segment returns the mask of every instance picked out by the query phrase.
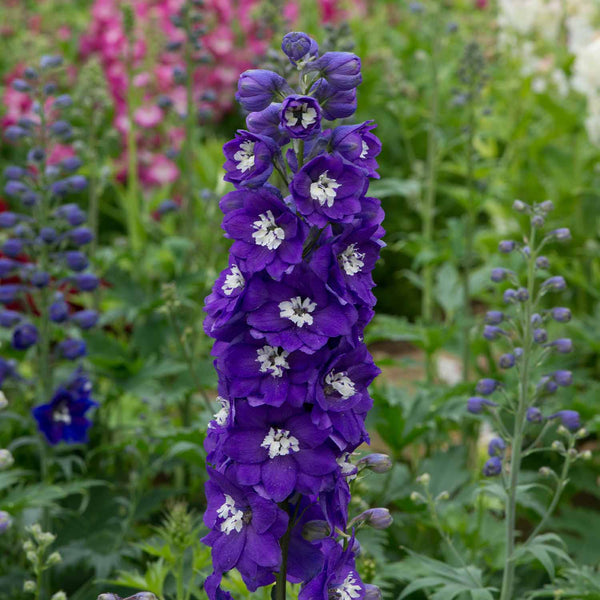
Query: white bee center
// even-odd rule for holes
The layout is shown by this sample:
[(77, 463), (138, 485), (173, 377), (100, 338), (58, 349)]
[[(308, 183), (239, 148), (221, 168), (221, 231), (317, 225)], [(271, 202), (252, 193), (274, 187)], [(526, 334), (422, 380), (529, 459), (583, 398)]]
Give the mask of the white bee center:
[(350, 398), (356, 394), (355, 383), (343, 372), (336, 373), (332, 370), (325, 378), (326, 385), (332, 388), (345, 399)]
[(252, 235), (257, 245), (266, 246), (269, 250), (273, 250), (277, 249), (285, 238), (285, 231), (275, 223), (275, 219), (270, 209), (265, 213), (259, 215), (259, 219), (253, 223), (253, 227), (256, 231)]
[(234, 530), (239, 533), (243, 526), (244, 512), (235, 508), (235, 502), (232, 497), (226, 494), (225, 497), (225, 502), (221, 505), (217, 511), (218, 518), (224, 519), (220, 526), (220, 530), (228, 536)]
[(255, 161), (254, 150), (255, 142), (254, 142), (248, 140), (241, 143), (238, 151), (234, 155), (234, 160), (239, 164), (235, 167), (243, 173), (244, 173), (254, 167)]
[(322, 207), (326, 203), (328, 207), (332, 207), (337, 194), (336, 189), (342, 186), (335, 179), (327, 177), (328, 171), (327, 170), (320, 175), (318, 180), (312, 183), (310, 187), (310, 194), (312, 199), (318, 201)]
[(222, 287), (222, 291), (228, 296), (232, 294), (235, 289), (244, 287), (245, 280), (242, 274), (237, 265), (233, 265), (230, 269), (230, 273), (226, 277), (225, 282)]
[(343, 583), (335, 588), (335, 593), (339, 600), (353, 600), (361, 596), (361, 589), (359, 584), (358, 586), (355, 578), (355, 574), (353, 572), (349, 572)]
[(356, 244), (352, 243), (338, 256), (338, 261), (347, 275), (353, 276), (360, 272), (364, 266), (364, 261), (365, 253), (358, 252), (356, 248)]
[(300, 124), (305, 129), (316, 122), (317, 118), (317, 113), (315, 109), (311, 107), (308, 107), (308, 103), (302, 103), (302, 105), (286, 109), (285, 116), (287, 127), (292, 127)]
[(317, 306), (317, 304), (313, 302), (307, 297), (303, 299), (299, 296), (297, 296), (287, 301), (280, 302), (278, 306), (280, 310), (280, 317), (289, 319), (296, 325), (301, 328), (306, 324), (311, 325), (313, 324), (313, 318), (311, 314)]
[(369, 148), (367, 144), (363, 139), (362, 141), (362, 150), (360, 155), (360, 159), (364, 159), (367, 157), (369, 150)]
[(66, 404), (62, 403), (52, 412), (52, 421), (59, 423), (63, 423), (66, 425), (70, 425), (72, 422), (72, 418), (70, 413)]
[(282, 377), (284, 369), (289, 369), (289, 365), (286, 359), (290, 353), (280, 348), (266, 345), (257, 350), (257, 357), (256, 361), (260, 363), (260, 373), (269, 373), (273, 377)]
[(213, 422), (222, 427), (226, 425), (230, 412), (231, 408), (229, 400), (220, 396), (217, 396), (217, 400), (221, 405), (220, 410), (215, 414), (213, 418)]
[(268, 449), (270, 460), (278, 456), (283, 456), (300, 451), (298, 439), (291, 435), (290, 436), (290, 431), (271, 427), (268, 433), (261, 444), (261, 447)]
[(356, 478), (357, 470), (356, 466), (350, 462), (349, 453), (345, 453), (336, 459), (336, 461), (340, 468), (342, 476), (347, 477), (349, 481)]

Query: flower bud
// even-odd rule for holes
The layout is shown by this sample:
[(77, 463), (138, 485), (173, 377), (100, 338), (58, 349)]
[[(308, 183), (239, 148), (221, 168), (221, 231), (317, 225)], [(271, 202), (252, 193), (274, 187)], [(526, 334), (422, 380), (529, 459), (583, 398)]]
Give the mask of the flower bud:
[(351, 523), (358, 525), (364, 524), (376, 529), (385, 529), (392, 525), (393, 519), (388, 509), (386, 508), (373, 508), (365, 511), (353, 519)]
[(47, 566), (53, 566), (61, 562), (62, 558), (59, 552), (52, 552), (48, 557), (46, 562)]
[(62, 357), (68, 360), (75, 360), (84, 356), (85, 356), (87, 351), (85, 342), (83, 340), (79, 340), (70, 338), (64, 340), (58, 344), (58, 348), (60, 352)]
[(441, 501), (445, 501), (449, 500), (450, 496), (449, 492), (445, 490), (436, 496), (435, 501), (436, 503)]
[(20, 79), (17, 79), (13, 80), (11, 85), (14, 90), (23, 93), (27, 93), (31, 89), (29, 85), (26, 80)]
[(532, 226), (536, 228), (540, 228), (544, 226), (545, 222), (545, 220), (543, 216), (539, 215), (534, 215), (531, 220)]
[(74, 276), (74, 281), (77, 287), (81, 291), (92, 291), (96, 289), (99, 284), (99, 280), (94, 274), (90, 273), (81, 273)]
[(551, 200), (547, 200), (543, 202), (538, 206), (545, 212), (548, 213), (554, 210), (554, 205), (552, 201)]
[(490, 341), (497, 340), (500, 336), (505, 335), (506, 337), (507, 333), (503, 330), (496, 326), (489, 325), (485, 325), (483, 332), (483, 337)]
[(540, 475), (547, 477), (554, 475), (554, 471), (550, 468), (546, 466), (542, 466), (539, 470)]
[(567, 452), (568, 457), (573, 460), (577, 459), (579, 454), (577, 450), (574, 448), (570, 448)]
[(158, 600), (156, 596), (153, 593), (145, 591), (146, 592), (139, 592), (136, 594), (124, 600)]
[(40, 69), (49, 69), (58, 67), (62, 65), (63, 61), (62, 57), (59, 55), (43, 55), (40, 60)]
[(550, 290), (555, 291), (561, 291), (567, 288), (565, 278), (561, 276), (553, 276), (543, 282), (541, 287), (545, 292)]
[(97, 311), (90, 309), (87, 309), (76, 312), (70, 319), (77, 324), (81, 329), (85, 330), (90, 329), (96, 325), (98, 321), (99, 316)]
[(581, 428), (576, 432), (575, 436), (577, 439), (581, 439), (587, 437), (588, 433), (588, 432), (585, 428)]
[(122, 600), (121, 597), (115, 594), (109, 593), (101, 593), (97, 598), (97, 600)]
[(23, 585), (23, 591), (27, 593), (35, 593), (36, 589), (37, 589), (36, 582), (32, 580), (26, 580)]
[(70, 231), (70, 237), (74, 244), (81, 246), (90, 243), (93, 239), (93, 235), (90, 229), (86, 227), (78, 227)]
[(511, 353), (506, 353), (501, 355), (498, 362), (500, 368), (505, 369), (509, 369), (515, 366), (516, 360), (515, 355)]
[(12, 342), (13, 348), (17, 350), (26, 350), (35, 344), (38, 339), (38, 330), (32, 323), (22, 323), (13, 331)]
[(541, 423), (544, 418), (539, 408), (535, 407), (531, 407), (527, 409), (526, 416), (527, 421), (533, 423)]
[(547, 340), (547, 332), (545, 329), (541, 328), (536, 328), (533, 332), (533, 339), (535, 343), (542, 344), (546, 342)]
[(539, 327), (539, 326), (543, 325), (543, 318), (539, 313), (535, 313), (531, 316), (530, 320), (530, 324), (535, 327)]
[(8, 405), (9, 404), (7, 399), (4, 393), (0, 389), (0, 410), (1, 410), (5, 409)]
[(559, 228), (548, 233), (549, 237), (552, 237), (559, 241), (567, 241), (571, 239), (571, 231), (567, 228)]
[(47, 286), (50, 281), (50, 277), (49, 273), (42, 271), (37, 271), (31, 274), (31, 282), (34, 287), (41, 289)]
[(523, 287), (520, 287), (516, 292), (516, 299), (520, 302), (526, 302), (529, 298), (529, 293), (527, 289)]
[(490, 457), (498, 456), (499, 457), (503, 457), (506, 449), (506, 445), (503, 439), (498, 437), (495, 437), (490, 440), (488, 447), (488, 453)]
[(498, 404), (488, 399), (481, 397), (470, 397), (467, 403), (467, 409), (469, 413), (476, 414), (480, 414), (485, 406), (494, 407), (498, 406)]
[(10, 468), (14, 463), (14, 459), (12, 453), (7, 449), (0, 449), (0, 470), (4, 470)]
[(500, 253), (508, 254), (509, 253), (513, 251), (516, 247), (516, 242), (512, 240), (503, 240), (499, 242), (499, 246), (498, 248)]
[(17, 323), (21, 321), (22, 315), (16, 311), (12, 310), (0, 310), (0, 327), (10, 328), (14, 327)]
[(572, 340), (568, 338), (561, 338), (549, 343), (548, 346), (554, 348), (557, 352), (562, 354), (566, 354), (571, 352), (573, 348)]
[(515, 211), (520, 212), (524, 212), (529, 209), (529, 206), (520, 200), (515, 200), (512, 206)]
[(79, 251), (67, 251), (65, 254), (65, 260), (68, 268), (76, 272), (84, 271), (89, 265), (89, 261), (87, 257), (83, 252)]
[(72, 106), (73, 102), (71, 96), (67, 94), (63, 94), (56, 97), (53, 103), (54, 107), (63, 109)]
[(557, 440), (556, 440), (551, 444), (551, 448), (556, 451), (560, 452), (564, 452), (565, 451), (565, 447), (563, 443)]
[(484, 476), (489, 477), (493, 477), (499, 475), (502, 471), (502, 461), (498, 456), (494, 456), (489, 459), (485, 463), (482, 471)]
[(284, 78), (272, 71), (260, 69), (248, 70), (241, 74), (238, 83), (238, 91), (236, 94), (236, 99), (246, 111), (251, 112), (264, 110), (273, 102), (277, 99), (281, 100), (290, 93), (294, 93), (291, 89)]
[(320, 78), (325, 79), (330, 86), (337, 90), (344, 91), (350, 90), (355, 88), (362, 82), (361, 67), (361, 62), (359, 57), (352, 53), (346, 52), (328, 52), (309, 64), (304, 70), (308, 73), (317, 71)]
[(486, 313), (485, 318), (485, 322), (490, 325), (499, 325), (503, 321), (505, 316), (503, 312), (495, 310), (491, 310)]
[(500, 382), (494, 379), (488, 378), (483, 378), (477, 382), (476, 389), (477, 393), (486, 396), (491, 394), (503, 385)]
[(422, 474), (416, 478), (417, 483), (418, 483), (424, 486), (428, 486), (430, 482), (430, 476), (428, 473), (424, 473)]
[(380, 453), (373, 453), (375, 454), (370, 454), (362, 458), (357, 462), (357, 466), (369, 469), (374, 472), (379, 474), (387, 472), (392, 469), (392, 460), (388, 455)]
[(506, 304), (512, 304), (518, 302), (517, 291), (513, 289), (508, 288), (510, 289), (505, 290), (503, 294), (503, 299)]
[(67, 320), (69, 312), (67, 303), (63, 299), (58, 299), (50, 305), (49, 310), (49, 314), (50, 320), (56, 323), (61, 323)]
[(580, 427), (580, 416), (578, 412), (570, 410), (561, 410), (547, 418), (552, 419), (559, 418), (563, 426), (571, 432), (577, 431)]
[(370, 584), (364, 584), (365, 590), (364, 597), (363, 595), (363, 600), (382, 600), (382, 591), (378, 586)]
[(51, 600), (67, 600), (67, 596), (66, 596), (65, 592), (61, 591), (57, 591), (51, 598)]
[(567, 370), (558, 370), (553, 373), (552, 377), (557, 384), (562, 387), (566, 387), (572, 384), (573, 381), (572, 372)]
[(302, 533), (302, 537), (309, 541), (314, 541), (323, 539), (330, 536), (331, 532), (331, 528), (327, 522), (323, 520), (313, 520), (308, 522), (303, 526)]
[(582, 460), (591, 460), (592, 456), (592, 452), (590, 450), (586, 450), (582, 452), (579, 455)]
[(545, 256), (540, 256), (536, 258), (535, 265), (538, 269), (548, 269), (550, 265), (548, 258)]
[(510, 272), (509, 270), (502, 268), (493, 268), (491, 274), (491, 282), (498, 283), (506, 280)]
[(555, 321), (563, 323), (570, 321), (572, 315), (570, 309), (562, 307), (556, 307), (551, 310), (552, 317)]
[(536, 388), (537, 392), (541, 394), (551, 394), (555, 393), (558, 389), (558, 385), (551, 377), (546, 375), (541, 377), (539, 382)]
[(415, 491), (414, 491), (410, 494), (410, 498), (413, 503), (417, 504), (426, 503), (426, 500), (422, 495)]
[(283, 37), (281, 48), (290, 61), (292, 65), (296, 66), (301, 69), (309, 62), (315, 59), (318, 54), (318, 46), (316, 41), (309, 37), (306, 33), (300, 32), (290, 32)]

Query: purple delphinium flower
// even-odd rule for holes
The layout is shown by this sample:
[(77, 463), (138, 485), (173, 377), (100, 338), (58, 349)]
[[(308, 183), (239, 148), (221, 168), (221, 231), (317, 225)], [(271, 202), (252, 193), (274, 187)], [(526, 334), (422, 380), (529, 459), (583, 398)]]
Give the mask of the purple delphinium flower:
[(92, 387), (87, 376), (78, 370), (73, 375), (70, 381), (64, 386), (60, 386), (55, 392), (50, 402), (34, 407), (32, 413), (37, 422), (40, 432), (44, 434), (49, 443), (54, 445), (61, 441), (69, 443), (79, 443), (87, 441), (87, 433), (92, 424), (86, 416), (87, 411), (98, 405), (90, 396)]
[(290, 139), (286, 132), (281, 126), (281, 103), (273, 103), (263, 110), (249, 113), (246, 118), (246, 124), (247, 128), (250, 132), (268, 137), (274, 141), (280, 146), (288, 143)]
[(307, 218), (308, 223), (322, 228), (330, 222), (350, 222), (361, 210), (360, 198), (364, 195), (368, 185), (368, 181), (361, 169), (346, 162), (340, 156), (328, 155), (322, 155), (314, 158), (298, 172), (291, 183), (290, 188), (298, 212)]
[(239, 130), (234, 139), (224, 145), (223, 149), (226, 159), (224, 166), (226, 173), (224, 179), (232, 183), (237, 187), (259, 187), (267, 181), (273, 170), (273, 159), (280, 147), (269, 137), (252, 133), (247, 131)]
[(283, 102), (281, 110), (281, 126), (288, 134), (291, 138), (307, 139), (317, 134), (321, 131), (321, 109), (316, 99), (310, 96), (292, 95), (286, 98)]
[(319, 77), (323, 78), (329, 85), (338, 90), (348, 90), (356, 88), (362, 81), (360, 58), (354, 54), (347, 52), (327, 52), (317, 59), (307, 65), (304, 72), (311, 73), (317, 72)]
[(283, 202), (277, 190), (264, 187), (257, 190), (251, 190), (230, 192), (221, 201), (220, 206), (224, 213), (223, 228), (229, 237), (235, 240), (230, 253), (236, 258), (241, 269), (248, 274), (266, 270), (271, 277), (279, 280), (284, 273), (291, 272), (294, 266), (302, 261), (303, 246), (307, 233), (307, 227)]
[(278, 98), (281, 99), (293, 91), (283, 77), (271, 71), (259, 69), (255, 69), (246, 71), (240, 75), (236, 99), (244, 109), (250, 112), (263, 110)]
[(371, 120), (359, 125), (348, 125), (340, 126), (334, 129), (331, 136), (331, 146), (333, 151), (338, 153), (345, 159), (362, 168), (367, 176), (374, 178), (379, 178), (377, 171), (378, 165), (375, 157), (379, 155), (381, 151), (381, 143), (377, 137), (370, 131), (376, 127)]

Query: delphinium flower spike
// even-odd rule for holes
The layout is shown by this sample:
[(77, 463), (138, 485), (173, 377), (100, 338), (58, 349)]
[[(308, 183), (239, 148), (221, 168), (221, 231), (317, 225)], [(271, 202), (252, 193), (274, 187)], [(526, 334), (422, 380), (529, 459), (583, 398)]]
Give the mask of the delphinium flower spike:
[(392, 521), (385, 508), (366, 512), (349, 520), (350, 481), (364, 468), (382, 473), (392, 467), (388, 457), (376, 454), (351, 464), (352, 453), (368, 438), (364, 420), (372, 404), (367, 388), (379, 372), (363, 341), (363, 329), (373, 316), (372, 272), (381, 248), (383, 211), (378, 200), (367, 196), (369, 177), (375, 177), (380, 146), (372, 122), (336, 127), (325, 122), (352, 115), (356, 107), (356, 87), (361, 81), (361, 61), (354, 53), (330, 52), (320, 55), (317, 43), (304, 33), (294, 32), (284, 36), (282, 48), (294, 69), (289, 80), (274, 72), (258, 68), (241, 74), (237, 98), (247, 114), (247, 128), (224, 146), (226, 179), (236, 187), (221, 199), (226, 236), (233, 240), (228, 268), (222, 272), (206, 302), (205, 332), (215, 339), (213, 353), (218, 374), (221, 408), (209, 426), (206, 442), (209, 475), (205, 521), (210, 531), (203, 541), (213, 548), (214, 573), (204, 585), (210, 599), (224, 598), (219, 586), (224, 573), (236, 567), (250, 591), (275, 582), (274, 598), (285, 599), (286, 581), (301, 584), (301, 600), (338, 596), (355, 599), (374, 596), (356, 572), (355, 560), (359, 547), (353, 529), (368, 525), (383, 528)]
[[(74, 131), (67, 118), (72, 102), (70, 95), (57, 95), (57, 70), (63, 62), (59, 56), (44, 56), (38, 68), (27, 68), (23, 79), (13, 83), (19, 90), (30, 95), (33, 109), (31, 114), (5, 130), (5, 138), (27, 145), (27, 162), (22, 166), (9, 166), (5, 171), (5, 193), (14, 204), (14, 211), (0, 212), (0, 222), (3, 256), (0, 260), (0, 301), (4, 306), (0, 312), (0, 326), (12, 329), (12, 345), (15, 350), (26, 351), (31, 348), (35, 365), (34, 374), (37, 381), (39, 405), (32, 411), (39, 429), (49, 443), (86, 441), (90, 422), (85, 414), (96, 404), (90, 397), (91, 384), (79, 364), (70, 378), (55, 389), (54, 367), (62, 360), (78, 362), (87, 352), (80, 332), (95, 326), (99, 313), (83, 306), (82, 292), (92, 292), (98, 285), (98, 278), (88, 269), (89, 261), (83, 249), (92, 241), (92, 232), (85, 226), (86, 215), (78, 205), (66, 201), (68, 195), (86, 190), (87, 180), (77, 173), (81, 163), (68, 144)], [(19, 377), (15, 366), (3, 359), (2, 379)]]
[[(588, 456), (576, 450), (576, 440), (585, 435), (577, 411), (563, 409), (550, 414), (551, 397), (561, 388), (568, 388), (573, 382), (572, 373), (565, 369), (546, 366), (553, 355), (567, 354), (573, 350), (570, 338), (554, 337), (555, 323), (561, 324), (570, 321), (570, 309), (563, 307), (547, 307), (547, 299), (566, 289), (566, 280), (560, 275), (549, 276), (550, 261), (541, 251), (552, 242), (564, 242), (570, 239), (569, 230), (562, 228), (544, 233), (545, 223), (554, 206), (549, 200), (532, 206), (518, 200), (513, 205), (514, 211), (528, 216), (530, 230), (521, 243), (511, 240), (502, 240), (499, 245), (500, 254), (519, 253), (525, 266), (524, 278), (514, 271), (503, 268), (492, 269), (491, 279), (495, 284), (508, 286), (503, 293), (505, 309), (488, 311), (485, 319), (484, 338), (504, 346), (498, 361), (500, 368), (507, 371), (507, 384), (488, 378), (481, 379), (476, 386), (477, 395), (469, 399), (467, 409), (475, 415), (487, 410), (500, 434), (490, 441), (488, 449), (489, 458), (482, 469), (486, 477), (502, 476), (506, 493), (506, 558), (500, 600), (513, 599), (515, 557), (520, 548), (515, 529), (521, 467), (523, 460), (531, 453), (545, 449), (557, 451), (564, 459), (562, 473), (556, 474), (547, 466), (540, 470), (542, 475), (553, 474), (555, 481), (553, 497), (536, 527), (522, 542), (525, 547), (540, 533), (556, 506), (566, 483), (570, 466), (575, 460)], [(554, 424), (559, 424), (557, 432), (565, 441), (555, 440), (549, 449), (537, 447)], [(514, 373), (514, 379), (510, 380), (509, 373)]]

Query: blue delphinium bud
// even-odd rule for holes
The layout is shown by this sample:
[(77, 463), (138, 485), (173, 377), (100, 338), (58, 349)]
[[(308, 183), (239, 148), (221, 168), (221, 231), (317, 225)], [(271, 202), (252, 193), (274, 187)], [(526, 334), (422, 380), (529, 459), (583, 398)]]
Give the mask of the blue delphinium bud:
[(549, 232), (548, 236), (553, 238), (559, 241), (567, 241), (571, 239), (571, 231), (567, 228), (559, 228)]
[(45, 151), (39, 147), (33, 147), (28, 153), (27, 157), (29, 162), (40, 162), (44, 160), (46, 155)]
[(164, 109), (168, 109), (172, 107), (173, 105), (173, 101), (169, 96), (165, 95), (160, 95), (157, 99), (156, 103), (159, 108)]
[(506, 304), (513, 304), (517, 302), (518, 302), (517, 291), (511, 288), (508, 289), (503, 292), (503, 299)]
[(367, 468), (376, 473), (384, 473), (388, 471), (392, 468), (392, 460), (387, 454), (375, 453), (363, 457), (357, 462), (357, 466)]
[(539, 206), (544, 212), (548, 213), (554, 210), (554, 204), (551, 200), (547, 200), (542, 202)]
[(490, 325), (485, 325), (483, 332), (483, 337), (488, 340), (492, 341), (497, 339), (501, 336), (505, 336), (508, 334), (504, 330), (496, 326)]
[(277, 99), (281, 100), (286, 96), (293, 91), (283, 77), (271, 71), (259, 69), (244, 71), (240, 77), (238, 83), (238, 91), (236, 95), (236, 99), (247, 112), (261, 111), (268, 107), (270, 103)]
[(58, 348), (60, 352), (62, 357), (69, 360), (75, 360), (86, 355), (86, 345), (84, 341), (76, 339), (70, 338), (64, 340), (58, 344)]
[(19, 197), (23, 195), (29, 188), (25, 184), (20, 181), (16, 180), (9, 180), (4, 187), (4, 191), (7, 196), (12, 197)]
[(79, 206), (71, 203), (63, 205), (56, 210), (55, 213), (57, 217), (65, 219), (71, 226), (76, 226), (80, 225), (85, 222), (86, 218), (85, 213), (81, 210)]
[(89, 261), (87, 257), (83, 252), (79, 251), (67, 251), (65, 254), (65, 260), (68, 268), (76, 272), (80, 272), (86, 269), (89, 265)]
[(535, 343), (541, 344), (545, 343), (547, 340), (547, 332), (545, 329), (541, 328), (536, 328), (533, 332), (533, 339)]
[(42, 241), (48, 244), (53, 244), (56, 240), (58, 236), (56, 229), (53, 227), (44, 227), (40, 229), (40, 237)]
[(564, 387), (570, 386), (572, 384), (573, 380), (572, 372), (568, 370), (558, 370), (553, 373), (552, 377), (559, 386)]
[(492, 282), (498, 283), (506, 280), (510, 272), (506, 269), (502, 268), (493, 268), (491, 274), (491, 278)]
[(58, 120), (51, 124), (49, 128), (49, 131), (51, 135), (62, 138), (70, 136), (72, 132), (72, 128), (71, 124), (66, 121), (62, 120)]
[(501, 355), (498, 362), (499, 366), (504, 369), (508, 369), (513, 368), (516, 362), (516, 358), (514, 354), (510, 353), (506, 353)]
[(78, 192), (87, 189), (87, 180), (84, 176), (80, 175), (73, 175), (65, 180), (66, 183), (70, 190)]
[(564, 354), (572, 352), (573, 347), (572, 340), (568, 338), (561, 338), (549, 343), (548, 346), (553, 348), (559, 353)]
[(35, 206), (38, 202), (39, 198), (38, 194), (32, 190), (28, 190), (22, 195), (21, 200), (22, 204), (27, 207), (31, 207)]
[(46, 70), (44, 69), (49, 69), (58, 67), (62, 65), (63, 61), (62, 57), (58, 55), (43, 55), (40, 60), (40, 68)]
[(495, 310), (491, 310), (486, 313), (485, 318), (485, 322), (490, 325), (498, 325), (503, 322), (505, 316), (503, 312)]
[(10, 228), (14, 227), (18, 220), (18, 215), (9, 211), (5, 211), (0, 213), (0, 228)]
[(498, 404), (486, 398), (480, 397), (472, 397), (468, 399), (467, 405), (467, 409), (470, 413), (475, 414), (480, 414), (486, 406), (491, 407), (497, 407)]
[(50, 305), (49, 310), (49, 316), (52, 321), (57, 323), (61, 323), (66, 321), (68, 317), (69, 313), (68, 306), (62, 297), (62, 295), (58, 295), (60, 296)]
[(361, 62), (359, 57), (352, 53), (346, 52), (327, 52), (314, 61), (308, 64), (304, 71), (311, 73), (316, 72), (334, 88), (343, 91), (355, 88), (362, 82), (361, 67)]
[(8, 180), (19, 180), (27, 175), (27, 170), (21, 167), (12, 165), (5, 168), (4, 173), (4, 177)]
[(503, 439), (498, 437), (496, 437), (491, 439), (488, 445), (488, 453), (491, 458), (495, 456), (499, 457), (503, 457), (506, 449), (506, 445)]
[(18, 284), (0, 284), (0, 303), (9, 303), (14, 302), (17, 296), (21, 290), (21, 286)]
[(520, 287), (516, 292), (516, 299), (520, 302), (526, 302), (529, 298), (529, 293), (527, 289), (523, 287)]
[(5, 533), (10, 527), (12, 523), (12, 519), (9, 513), (0, 509), (0, 534)]
[(93, 233), (89, 228), (85, 227), (78, 227), (70, 231), (69, 236), (73, 243), (79, 246), (85, 245), (89, 243), (93, 240)]
[(43, 288), (47, 286), (50, 280), (50, 277), (49, 273), (42, 271), (35, 271), (31, 276), (31, 284), (38, 288)]
[(545, 224), (545, 220), (543, 216), (541, 215), (534, 215), (531, 220), (532, 225), (536, 228), (540, 228), (544, 226)]
[(179, 210), (179, 205), (174, 200), (170, 199), (166, 199), (161, 202), (157, 208), (158, 215), (163, 215)]
[(351, 521), (357, 525), (364, 524), (374, 528), (382, 530), (388, 528), (393, 523), (393, 519), (388, 509), (386, 508), (372, 508), (366, 510)]
[(544, 321), (542, 316), (538, 313), (534, 313), (531, 317), (530, 320), (530, 324), (534, 327), (538, 327), (542, 325)]
[(527, 409), (526, 416), (527, 421), (533, 423), (539, 423), (543, 421), (543, 416), (539, 408), (535, 407), (531, 407)]
[(510, 253), (514, 250), (516, 246), (516, 242), (512, 240), (504, 240), (499, 242), (499, 252), (506, 254)]
[(63, 94), (56, 97), (52, 105), (57, 108), (67, 108), (72, 106), (73, 102), (71, 96), (67, 94)]
[(12, 88), (16, 91), (23, 93), (27, 93), (31, 88), (28, 82), (22, 79), (15, 79), (12, 83)]
[(20, 255), (23, 249), (23, 244), (21, 240), (14, 238), (10, 238), (3, 244), (2, 249), (3, 253), (8, 256), (14, 258)]
[(549, 376), (546, 375), (541, 377), (539, 382), (536, 387), (536, 389), (539, 394), (543, 394), (547, 395), (554, 394), (558, 390), (558, 386), (556, 382)]
[(382, 593), (381, 589), (377, 586), (372, 584), (364, 584), (365, 592), (363, 600), (382, 600)]
[(302, 68), (309, 62), (315, 59), (318, 54), (318, 43), (305, 33), (301, 32), (290, 32), (284, 36), (281, 47), (283, 52), (286, 54), (292, 65)]
[(30, 132), (26, 129), (19, 126), (14, 125), (6, 128), (4, 132), (4, 136), (7, 140), (12, 141), (17, 141), (21, 139), (30, 135)]
[[(75, 156), (64, 158), (60, 163), (61, 168), (69, 172), (73, 172), (79, 169), (82, 165), (81, 159)], [(87, 185), (87, 180), (85, 180), (84, 185)]]
[(486, 396), (491, 394), (503, 385), (497, 380), (489, 378), (483, 378), (477, 382), (476, 389), (477, 393), (481, 394)]
[(520, 212), (524, 212), (531, 208), (527, 205), (527, 204), (520, 200), (515, 200), (512, 206), (515, 211)]
[(578, 412), (571, 410), (561, 410), (554, 414), (549, 416), (548, 419), (560, 419), (562, 425), (572, 432), (576, 431), (581, 428), (580, 420), (580, 416)]
[(331, 528), (327, 522), (323, 520), (311, 520), (304, 524), (302, 530), (302, 537), (308, 541), (315, 541), (323, 539), (331, 535)]
[(318, 100), (324, 118), (331, 121), (352, 116), (356, 110), (357, 104), (357, 97), (355, 88), (347, 90), (341, 90), (331, 85), (323, 79), (319, 79), (313, 86), (310, 91), (313, 96)]
[(562, 307), (556, 307), (551, 310), (552, 317), (555, 321), (563, 323), (571, 321), (571, 313), (570, 309)]
[(15, 269), (18, 264), (13, 260), (8, 258), (0, 257), (0, 277), (4, 277), (10, 274)]
[(85, 330), (89, 329), (93, 327), (97, 324), (99, 316), (97, 311), (89, 309), (85, 309), (77, 312), (70, 319), (77, 324), (80, 328)]
[(538, 269), (548, 269), (550, 265), (548, 258), (545, 256), (537, 256), (535, 264)]
[(34, 345), (38, 339), (38, 330), (32, 323), (24, 323), (17, 326), (13, 332), (12, 345), (16, 350), (25, 350)]
[(544, 281), (541, 286), (543, 290), (547, 290), (560, 291), (566, 289), (566, 282), (563, 276), (553, 276)]
[(502, 461), (498, 456), (493, 456), (487, 460), (483, 468), (483, 472), (484, 476), (488, 477), (492, 477), (500, 475), (502, 471)]
[(0, 327), (11, 328), (21, 321), (22, 316), (19, 312), (12, 310), (4, 309), (0, 309)]
[(90, 273), (82, 273), (74, 276), (74, 281), (79, 290), (84, 291), (92, 291), (96, 289), (99, 284), (99, 280), (94, 274)]

